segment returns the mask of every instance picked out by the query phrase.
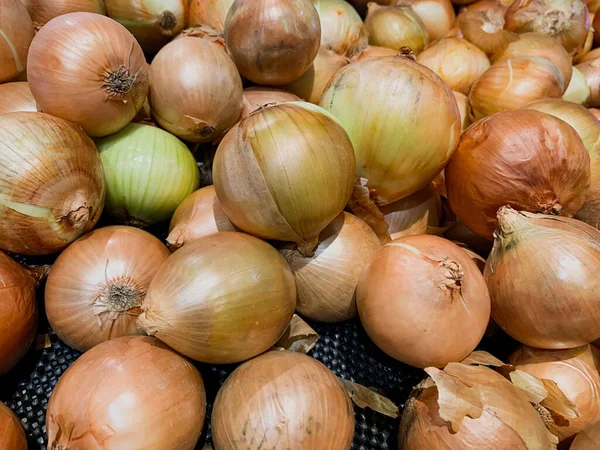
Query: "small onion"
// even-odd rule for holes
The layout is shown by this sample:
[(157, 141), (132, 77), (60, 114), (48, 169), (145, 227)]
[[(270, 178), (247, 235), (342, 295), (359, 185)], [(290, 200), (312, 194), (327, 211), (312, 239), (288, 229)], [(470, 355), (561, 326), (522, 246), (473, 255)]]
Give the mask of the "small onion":
[(391, 56), (399, 55), (400, 51), (398, 50), (392, 49), (385, 47), (375, 46), (369, 45), (366, 49), (352, 59), (359, 59), (368, 57)]
[(49, 448), (77, 450), (100, 448), (107, 450), (140, 449), (149, 450), (162, 450), (166, 448), (181, 450), (193, 450), (201, 434), (206, 413), (206, 394), (201, 376), (192, 364), (154, 338), (137, 336), (119, 338), (102, 343), (80, 357), (63, 375), (54, 389), (49, 401), (46, 422)]
[(454, 26), (455, 20), (455, 13), (452, 4), (449, 0), (395, 0), (395, 4), (400, 5), (408, 6), (412, 8), (422, 20), (428, 33), (428, 37), (431, 42), (448, 36)]
[(169, 220), (179, 204), (190, 194), (198, 188), (200, 177), (194, 157), (188, 148), (179, 140), (165, 131), (151, 125), (137, 124), (130, 124), (120, 132), (97, 141), (98, 147), (104, 168), (107, 189), (106, 210), (121, 223), (138, 226), (146, 226), (163, 221)]
[(0, 114), (4, 114), (14, 112), (37, 112), (37, 106), (27, 82), (11, 82), (13, 83), (0, 84)]
[(321, 28), (321, 45), (343, 56), (351, 57), (356, 54), (364, 50), (368, 44), (368, 39), (367, 32), (362, 20), (354, 8), (344, 0), (315, 0), (315, 6), (320, 18)]
[(56, 260), (47, 281), (45, 291), (45, 304), (47, 317), (52, 328), (62, 340), (75, 349), (85, 351), (107, 340), (129, 335), (142, 334), (135, 324), (148, 287), (159, 266), (171, 253), (155, 236), (136, 228), (120, 226), (112, 226), (95, 230), (70, 245)]
[(32, 20), (35, 26), (38, 30), (49, 21), (58, 16), (75, 12), (84, 12), (95, 13), (105, 15), (106, 11), (103, 0), (21, 0), (27, 9)]
[(191, 0), (189, 7), (189, 12), (188, 25), (191, 27), (196, 27), (202, 25), (207, 25), (211, 27), (219, 33), (224, 33), (224, 26), (227, 14), (234, 0)]
[(443, 367), (450, 362), (462, 360), (476, 348), (485, 332), (490, 318), (490, 299), (484, 278), (477, 266), (467, 253), (455, 244), (437, 236), (420, 235), (403, 237), (383, 246), (362, 273), (357, 288), (357, 304), (361, 322), (369, 336), (377, 346), (389, 355), (405, 363), (418, 367)]
[(586, 80), (579, 68), (573, 67), (572, 78), (562, 98), (568, 101), (583, 105), (587, 105), (591, 98), (591, 90)]
[(286, 102), (301, 101), (301, 98), (296, 95), (284, 90), (259, 86), (255, 86), (244, 89), (243, 94), (243, 109), (239, 120), (242, 120), (261, 107), (266, 105), (277, 104)]
[(581, 432), (577, 434), (571, 446), (570, 445), (570, 450), (591, 450), (600, 447), (600, 416), (588, 422)]
[(0, 84), (15, 78), (25, 71), (27, 64), (29, 47), (35, 34), (34, 25), (26, 9), (23, 5), (20, 0), (0, 0), (0, 30), (2, 30), (0, 45)]
[(311, 357), (291, 351), (273, 351), (260, 356), (239, 366), (227, 379), (217, 395), (212, 415), (212, 433), (215, 450), (243, 450), (257, 448), (307, 450), (323, 449), (332, 450), (349, 450), (354, 436), (354, 418), (352, 402), (345, 389), (335, 375), (321, 363)]
[(589, 99), (588, 105), (592, 107), (600, 107), (600, 58), (596, 59), (590, 60), (577, 65), (576, 67), (583, 75), (586, 80), (591, 92), (590, 101)]
[(468, 102), (468, 98), (466, 95), (459, 92), (453, 91), (453, 93), (457, 102), (458, 107), (461, 119), (462, 130), (464, 130), (471, 124), (471, 120), (469, 112), (470, 112), (470, 107)]
[(531, 110), (518, 110), (499, 113), (476, 122), (463, 133), (457, 150), (445, 170), (448, 197), (452, 210), (469, 229), (480, 236), (491, 240), (496, 226), (496, 212), (501, 206), (510, 205), (520, 210), (560, 215), (574, 215), (582, 205), (590, 182), (590, 158), (581, 139), (575, 130), (565, 122), (547, 114)]
[(452, 90), (467, 94), (472, 84), (490, 67), (490, 63), (484, 52), (464, 39), (453, 37), (438, 40), (430, 45), (421, 53), (417, 56), (417, 61), (429, 68), (444, 80)]
[(492, 299), (492, 316), (499, 326), (508, 334), (520, 342), (533, 347), (551, 349), (572, 348), (586, 344), (600, 338), (600, 309), (598, 305), (600, 297), (600, 279), (597, 274), (600, 261), (600, 231), (582, 222), (573, 219), (520, 212), (504, 206), (498, 213), (498, 227), (493, 249), (486, 263), (485, 275)]
[(0, 402), (0, 436), (2, 436), (2, 440), (0, 443), (1, 448), (5, 450), (27, 450), (27, 445), (26, 436), (22, 424), (18, 418), (4, 403)]
[(409, 47), (416, 54), (420, 53), (426, 46), (429, 42), (429, 39), (426, 27), (416, 12), (409, 7), (393, 6), (381, 6), (375, 3), (369, 3), (367, 16), (365, 20), (365, 26), (368, 32), (369, 38), (369, 44), (379, 46), (395, 49), (399, 49), (402, 47)]

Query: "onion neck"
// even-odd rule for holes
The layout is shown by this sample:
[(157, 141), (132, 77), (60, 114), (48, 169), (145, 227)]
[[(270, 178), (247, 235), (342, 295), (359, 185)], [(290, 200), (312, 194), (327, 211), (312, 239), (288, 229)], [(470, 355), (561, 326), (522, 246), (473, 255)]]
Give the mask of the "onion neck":
[(544, 34), (552, 36), (556, 36), (569, 28), (570, 24), (569, 18), (567, 16), (563, 11), (557, 10), (551, 10), (545, 14), (541, 17), (539, 29)]
[(519, 233), (528, 225), (527, 218), (517, 211), (507, 206), (500, 208), (497, 214), (498, 226), (494, 236), (505, 239)]
[(172, 35), (173, 31), (177, 24), (177, 18), (171, 11), (167, 10), (162, 12), (159, 18), (158, 23), (162, 30), (163, 35)]

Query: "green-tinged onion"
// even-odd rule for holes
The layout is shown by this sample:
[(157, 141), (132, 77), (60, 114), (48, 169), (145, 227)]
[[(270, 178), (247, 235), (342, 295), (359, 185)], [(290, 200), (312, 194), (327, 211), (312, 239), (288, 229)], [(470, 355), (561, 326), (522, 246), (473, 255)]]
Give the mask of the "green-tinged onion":
[(350, 57), (366, 48), (368, 44), (368, 39), (367, 32), (362, 20), (356, 11), (349, 3), (344, 0), (315, 0), (315, 7), (319, 15), (321, 26), (321, 45), (341, 55)]
[(399, 6), (381, 6), (375, 3), (370, 3), (368, 7), (368, 13), (365, 21), (365, 25), (369, 35), (369, 44), (372, 45), (398, 49), (404, 46), (410, 47), (412, 51), (416, 54), (420, 53), (427, 45), (429, 41), (427, 30), (423, 22), (416, 12), (409, 7)]

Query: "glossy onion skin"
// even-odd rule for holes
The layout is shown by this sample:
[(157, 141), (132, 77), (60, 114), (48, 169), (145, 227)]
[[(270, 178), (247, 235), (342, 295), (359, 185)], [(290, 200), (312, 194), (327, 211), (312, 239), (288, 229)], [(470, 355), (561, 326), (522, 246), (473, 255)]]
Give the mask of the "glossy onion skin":
[(401, 0), (401, 3), (410, 6), (419, 16), (423, 22), (427, 30), (430, 43), (448, 36), (455, 24), (455, 14), (453, 6), (450, 0)]
[(240, 450), (264, 448), (288, 448), (296, 450), (349, 450), (354, 432), (354, 415), (352, 403), (345, 389), (335, 375), (321, 363), (311, 357), (291, 351), (272, 351), (251, 360), (238, 367), (227, 379), (217, 395), (212, 416), (212, 431), (215, 450)]
[(49, 401), (46, 421), (49, 449), (86, 450), (100, 448), (104, 450), (193, 450), (203, 428), (206, 409), (206, 397), (202, 379), (196, 368), (189, 362), (153, 337), (136, 336), (118, 338), (104, 343), (85, 353), (63, 374), (55, 388)]
[(405, 46), (410, 48), (415, 54), (419, 54), (429, 43), (429, 39), (426, 27), (419, 16), (412, 8), (403, 6), (381, 6), (375, 2), (368, 5), (368, 14), (364, 21), (369, 37), (369, 44), (372, 45), (385, 47), (397, 50)]
[(4, 114), (14, 112), (36, 112), (37, 110), (36, 103), (30, 90), (27, 82), (14, 82), (10, 83), (0, 84), (0, 114)]
[(58, 16), (74, 12), (87, 12), (105, 15), (106, 11), (104, 0), (21, 0), (27, 9), (32, 20), (35, 26), (38, 30), (45, 24), (52, 19)]
[(28, 53), (29, 48), (35, 33), (34, 25), (25, 8), (20, 0), (0, 0), (0, 30), (2, 30), (2, 38), (0, 41), (0, 84), (9, 81), (25, 71), (27, 65)]
[(362, 20), (356, 11), (349, 3), (344, 0), (315, 0), (315, 6), (319, 14), (321, 26), (321, 46), (331, 50), (340, 55), (344, 56), (351, 57), (365, 49), (368, 44), (368, 39), (367, 32)]
[(2, 438), (0, 441), (0, 450), (27, 450), (26, 436), (20, 420), (16, 416), (4, 403), (0, 402), (0, 435)]

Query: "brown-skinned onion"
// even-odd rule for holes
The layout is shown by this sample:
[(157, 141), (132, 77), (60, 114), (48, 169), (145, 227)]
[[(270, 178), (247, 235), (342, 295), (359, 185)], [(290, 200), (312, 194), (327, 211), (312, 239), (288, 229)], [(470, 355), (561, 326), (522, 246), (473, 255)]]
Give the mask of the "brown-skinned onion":
[(0, 436), (2, 436), (2, 440), (0, 443), (0, 449), (5, 450), (27, 450), (27, 445), (26, 436), (22, 425), (20, 421), (17, 417), (4, 403), (0, 402)]

